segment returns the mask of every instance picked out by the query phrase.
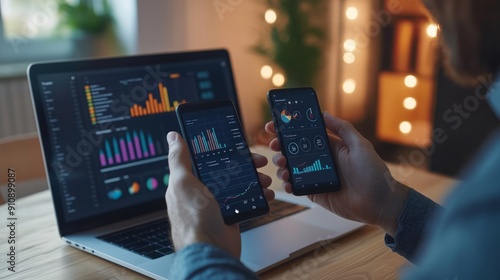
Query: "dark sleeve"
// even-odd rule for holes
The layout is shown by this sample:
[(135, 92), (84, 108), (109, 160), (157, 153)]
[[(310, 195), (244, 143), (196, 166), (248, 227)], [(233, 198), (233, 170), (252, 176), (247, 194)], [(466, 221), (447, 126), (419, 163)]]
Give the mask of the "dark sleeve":
[(441, 206), (411, 188), (409, 194), (398, 220), (398, 227), (394, 238), (387, 234), (385, 236), (385, 242), (388, 247), (411, 262), (415, 261), (416, 254), (423, 241), (423, 237), (430, 220), (434, 215), (436, 211), (441, 211)]
[(171, 278), (180, 280), (185, 279), (198, 279), (202, 280), (211, 279), (259, 279), (256, 275), (242, 264), (240, 261), (221, 249), (212, 245), (200, 243), (196, 243), (186, 247), (177, 253), (172, 269)]

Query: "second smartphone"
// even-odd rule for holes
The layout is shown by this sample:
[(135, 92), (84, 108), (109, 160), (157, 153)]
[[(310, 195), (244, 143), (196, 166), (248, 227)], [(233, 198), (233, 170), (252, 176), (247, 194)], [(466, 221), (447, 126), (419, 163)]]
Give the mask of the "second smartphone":
[(269, 91), (267, 96), (273, 119), (283, 155), (287, 158), (287, 165), (290, 175), (290, 182), (293, 194), (298, 195), (303, 195), (337, 191), (341, 187), (339, 174), (330, 147), (328, 137), (316, 93), (313, 88), (291, 88), (287, 89), (278, 89)]

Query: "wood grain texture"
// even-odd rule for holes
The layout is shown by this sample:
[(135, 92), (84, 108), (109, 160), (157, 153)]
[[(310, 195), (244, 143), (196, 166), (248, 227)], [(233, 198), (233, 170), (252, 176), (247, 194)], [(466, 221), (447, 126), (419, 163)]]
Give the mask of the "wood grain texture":
[[(17, 258), (16, 273), (9, 272), (5, 261), (0, 261), (0, 279), (148, 279), (135, 272), (66, 245), (59, 237), (49, 191), (44, 191), (21, 199), (16, 202), (17, 228), (16, 254)], [(375, 226), (365, 226), (359, 230), (342, 238), (274, 268), (260, 275), (262, 279), (396, 279), (401, 268), (408, 264), (403, 258), (387, 249), (383, 242), (384, 232)], [(392, 173), (401, 180), (439, 202), (450, 186), (457, 182), (449, 178), (422, 171), (394, 165), (390, 165)], [(6, 227), (2, 226), (0, 230), (1, 243), (0, 249), (2, 256), (7, 249), (7, 244), (3, 241), (8, 233)], [(6, 222), (7, 207), (3, 204), (0, 208), (0, 217)], [(274, 177), (269, 171), (274, 169), (270, 168), (265, 171)], [(268, 156), (273, 155), (267, 151)]]

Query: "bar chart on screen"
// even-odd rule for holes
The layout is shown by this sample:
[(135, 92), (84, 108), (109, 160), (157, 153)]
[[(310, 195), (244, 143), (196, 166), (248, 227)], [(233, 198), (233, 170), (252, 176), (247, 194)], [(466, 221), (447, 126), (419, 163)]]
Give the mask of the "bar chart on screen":
[(214, 128), (213, 127), (211, 128), (201, 132), (200, 134), (196, 135), (191, 139), (192, 145), (194, 149), (195, 154), (197, 154), (214, 151), (220, 149), (227, 148), (226, 144), (220, 144), (217, 135)]
[(96, 125), (104, 123), (121, 121), (129, 119), (162, 114), (170, 114), (174, 112), (176, 107), (182, 103), (214, 99), (214, 93), (210, 76), (207, 71), (202, 71), (198, 72), (186, 72), (182, 73), (174, 72), (167, 75), (150, 79), (144, 77), (136, 76), (119, 75), (111, 79), (104, 79), (99, 76), (87, 77), (86, 82), (82, 89), (85, 96), (86, 103), (89, 120), (92, 125)]
[(165, 149), (163, 142), (157, 139), (150, 133), (145, 132), (142, 130), (131, 130), (120, 133), (108, 138), (104, 139), (103, 144), (99, 152), (99, 163), (102, 168), (101, 172), (113, 171), (118, 169), (140, 165), (162, 160), (167, 158)]
[(130, 116), (134, 118), (158, 114), (169, 113), (174, 112), (177, 106), (182, 103), (198, 101), (200, 98), (197, 88), (201, 88), (204, 82), (201, 81), (198, 76), (191, 73), (171, 73), (166, 77), (162, 77), (161, 81), (157, 81), (158, 83), (156, 87), (148, 91), (145, 100), (140, 100), (131, 106), (130, 107)]
[[(332, 167), (327, 164), (325, 165), (324, 166), (318, 158), (312, 165), (306, 166), (305, 166), (299, 169), (298, 167), (293, 167), (293, 174), (297, 175), (314, 172), (333, 169), (332, 168)], [(305, 165), (305, 164), (306, 163), (302, 164)]]
[(167, 87), (160, 83), (158, 85), (158, 90), (160, 97), (160, 102), (158, 99), (154, 98), (152, 93), (148, 93), (148, 97), (146, 101), (144, 106), (141, 106), (135, 103), (130, 109), (130, 115), (132, 118), (137, 117), (156, 114), (171, 112), (175, 111), (175, 109), (179, 104), (188, 102), (184, 99), (180, 100), (173, 100), (171, 103), (169, 96)]

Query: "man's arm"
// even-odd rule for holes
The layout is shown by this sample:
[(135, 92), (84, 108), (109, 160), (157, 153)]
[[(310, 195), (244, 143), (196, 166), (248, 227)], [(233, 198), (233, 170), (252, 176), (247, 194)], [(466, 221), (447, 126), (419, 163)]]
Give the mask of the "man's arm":
[[(169, 162), (170, 172), (169, 185), (166, 195), (166, 199), (168, 214), (170, 220), (172, 240), (177, 252), (176, 258), (172, 272), (172, 279), (257, 279), (257, 277), (238, 260), (241, 252), (241, 238), (238, 225), (226, 225), (223, 220), (219, 206), (209, 189), (193, 175), (191, 168), (191, 162), (186, 144), (180, 135), (175, 132), (170, 132), (167, 137), (169, 148)], [(259, 174), (259, 178), (263, 187), (264, 194), (267, 200), (273, 200), (274, 192), (268, 189), (272, 180), (267, 175)], [(252, 155), (256, 167), (262, 167), (268, 162), (264, 156)]]

